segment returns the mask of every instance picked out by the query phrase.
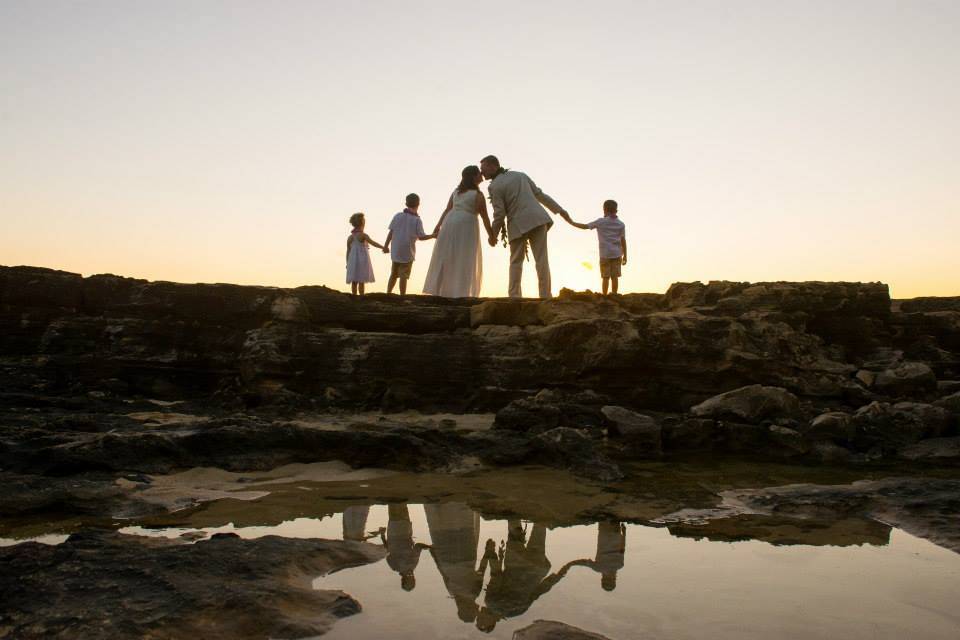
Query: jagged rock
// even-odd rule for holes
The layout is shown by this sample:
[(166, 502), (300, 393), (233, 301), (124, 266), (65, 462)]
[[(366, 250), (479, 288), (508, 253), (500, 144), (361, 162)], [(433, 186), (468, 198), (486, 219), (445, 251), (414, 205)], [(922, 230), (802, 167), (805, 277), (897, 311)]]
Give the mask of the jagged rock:
[(385, 555), (383, 548), (365, 543), (275, 537), (243, 540), (233, 534), (218, 534), (209, 540), (192, 544), (155, 538), (149, 539), (109, 532), (86, 532), (72, 535), (64, 544), (53, 546), (30, 542), (0, 549), (0, 619), (4, 636), (27, 639), (76, 638), (231, 638), (302, 637), (320, 635), (328, 631), (337, 619), (360, 612), (360, 604), (344, 592), (314, 590), (310, 581), (319, 574), (377, 561)]
[(808, 438), (815, 441), (831, 441), (841, 443), (849, 443), (854, 439), (855, 429), (849, 414), (835, 411), (825, 413), (818, 416), (811, 421), (804, 431), (804, 435)]
[(854, 445), (858, 451), (868, 451), (876, 447), (885, 452), (892, 452), (902, 447), (916, 442), (925, 437), (935, 437), (941, 435), (950, 417), (942, 408), (920, 403), (899, 403), (895, 405), (879, 402), (874, 402), (857, 410), (851, 419), (855, 430)]
[(566, 427), (558, 427), (537, 435), (533, 441), (544, 459), (553, 466), (565, 467), (582, 476), (606, 482), (616, 481), (623, 478), (623, 474), (617, 465), (599, 451), (590, 437), (583, 431)]
[(917, 362), (903, 362), (894, 368), (879, 372), (871, 386), (879, 393), (894, 397), (908, 397), (930, 393), (936, 391), (936, 376), (928, 365)]
[(537, 620), (531, 624), (514, 632), (512, 640), (611, 640), (605, 636), (580, 629), (557, 621)]
[(640, 457), (655, 457), (660, 455), (662, 451), (661, 434), (661, 426), (654, 418), (634, 412), (622, 407), (609, 405), (603, 407), (601, 411), (611, 425), (610, 430), (611, 435), (622, 440), (626, 446), (626, 450), (632, 455)]
[(543, 325), (540, 315), (540, 304), (534, 301), (495, 299), (484, 301), (471, 307), (470, 312), (470, 322), (472, 327), (477, 327), (483, 325), (504, 325), (521, 327), (533, 325)]
[(740, 419), (749, 422), (758, 422), (766, 418), (795, 415), (799, 410), (799, 402), (796, 396), (780, 387), (768, 387), (760, 385), (750, 385), (715, 396), (693, 407), (690, 411), (695, 417), (707, 417), (719, 419), (726, 418)]
[(497, 412), (494, 424), (494, 429), (504, 429), (525, 432), (540, 433), (558, 427), (561, 421), (561, 411), (556, 405), (537, 401), (532, 399), (520, 399), (512, 402), (501, 410)]
[(855, 379), (868, 388), (872, 388), (874, 385), (877, 377), (877, 373), (866, 369), (862, 369), (856, 372)]
[(663, 448), (668, 452), (705, 451), (713, 448), (716, 435), (716, 422), (712, 419), (690, 418), (677, 418), (664, 421), (661, 427)]

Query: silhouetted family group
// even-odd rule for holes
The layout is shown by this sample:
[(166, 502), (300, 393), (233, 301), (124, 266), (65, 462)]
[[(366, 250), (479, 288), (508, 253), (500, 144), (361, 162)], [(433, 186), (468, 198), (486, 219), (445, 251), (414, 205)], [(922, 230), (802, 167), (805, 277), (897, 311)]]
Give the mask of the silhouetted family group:
[[(404, 210), (393, 215), (386, 240), (381, 246), (365, 232), (365, 215), (357, 212), (350, 217), (352, 231), (347, 241), (346, 262), (347, 280), (354, 294), (365, 294), (365, 284), (375, 281), (369, 246), (374, 246), (391, 255), (392, 264), (386, 292), (391, 294), (398, 283), (400, 295), (405, 295), (419, 241), (437, 239), (422, 290), (426, 294), (454, 298), (479, 296), (482, 282), (481, 221), (491, 246), (496, 246), (499, 235), (510, 250), (510, 262), (508, 292), (510, 297), (522, 298), (521, 283), (523, 263), (528, 253), (532, 253), (536, 265), (540, 298), (547, 299), (553, 297), (547, 245), (547, 234), (553, 222), (547, 210), (560, 216), (575, 228), (597, 231), (599, 243), (599, 261), (603, 293), (617, 293), (621, 267), (627, 260), (625, 226), (618, 216), (618, 205), (613, 199), (603, 202), (603, 216), (586, 224), (573, 221), (568, 212), (542, 190), (524, 173), (503, 168), (495, 156), (484, 157), (479, 166), (472, 165), (463, 169), (461, 181), (450, 197), (445, 209), (431, 234), (426, 233), (419, 213), (420, 197), (414, 193), (407, 195)], [(484, 179), (490, 181), (488, 191), (493, 210), (492, 222), (479, 186)]]

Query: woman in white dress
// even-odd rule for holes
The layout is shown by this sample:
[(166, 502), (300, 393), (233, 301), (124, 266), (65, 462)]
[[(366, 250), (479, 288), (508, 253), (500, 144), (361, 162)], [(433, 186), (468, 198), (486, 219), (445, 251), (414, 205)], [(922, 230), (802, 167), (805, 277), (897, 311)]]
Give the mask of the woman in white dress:
[(454, 298), (479, 296), (482, 280), (482, 265), (481, 240), (478, 217), (483, 223), (487, 238), (492, 230), (485, 200), (478, 188), (482, 178), (479, 167), (469, 166), (463, 169), (461, 182), (451, 196), (434, 232), (437, 237), (422, 292), (433, 295)]

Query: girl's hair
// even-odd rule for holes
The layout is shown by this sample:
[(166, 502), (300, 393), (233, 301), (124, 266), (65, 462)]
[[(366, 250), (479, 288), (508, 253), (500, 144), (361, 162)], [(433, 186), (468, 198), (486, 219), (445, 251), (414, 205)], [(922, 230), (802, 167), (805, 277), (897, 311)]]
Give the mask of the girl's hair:
[(457, 193), (460, 194), (470, 190), (479, 190), (475, 180), (480, 174), (479, 166), (471, 165), (466, 167), (462, 171), (462, 178), (457, 188)]
[(350, 224), (355, 228), (359, 228), (361, 224), (364, 220), (364, 214), (360, 212), (351, 215), (349, 219)]

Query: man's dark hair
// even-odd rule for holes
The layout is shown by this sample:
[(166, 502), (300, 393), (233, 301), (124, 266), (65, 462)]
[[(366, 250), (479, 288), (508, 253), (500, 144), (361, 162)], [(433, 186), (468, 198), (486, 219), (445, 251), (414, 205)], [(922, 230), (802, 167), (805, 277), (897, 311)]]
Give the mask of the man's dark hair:
[(616, 201), (611, 199), (607, 199), (609, 200), (604, 201), (603, 206), (604, 211), (608, 211), (616, 213), (618, 210), (618, 205)]
[(406, 196), (405, 203), (407, 207), (417, 207), (420, 203), (420, 197), (415, 193), (411, 193)]
[(481, 160), (481, 163), (491, 163), (499, 167), (501, 166), (499, 160), (496, 156), (492, 155), (488, 155)]

